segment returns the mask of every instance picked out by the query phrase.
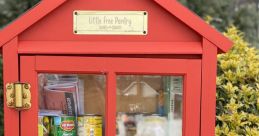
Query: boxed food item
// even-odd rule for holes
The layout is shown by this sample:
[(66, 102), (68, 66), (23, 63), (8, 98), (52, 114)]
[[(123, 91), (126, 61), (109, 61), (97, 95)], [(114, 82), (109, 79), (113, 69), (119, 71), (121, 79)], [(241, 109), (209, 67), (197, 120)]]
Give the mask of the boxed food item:
[(117, 76), (117, 111), (121, 112), (130, 113), (143, 113), (141, 112), (150, 113), (156, 113), (158, 109), (159, 94), (158, 90), (162, 89), (162, 80), (161, 76), (157, 76), (151, 75), (153, 76), (143, 75), (145, 76), (137, 75), (119, 75), (121, 76)]
[(49, 110), (59, 110), (63, 112), (63, 114), (70, 115), (76, 115), (77, 111), (76, 94), (75, 92), (76, 90), (75, 86), (69, 86), (63, 87), (57, 86), (53, 85), (55, 86), (46, 86), (43, 94), (44, 94), (44, 96), (45, 108)]
[(104, 116), (105, 114), (105, 99), (106, 83), (106, 79), (104, 75), (88, 75), (86, 76), (83, 75), (79, 76), (80, 81), (84, 83), (82, 83), (84, 90), (83, 94), (84, 110), (84, 114), (98, 114)]
[(79, 99), (79, 95), (82, 96), (82, 92), (84, 91), (84, 88), (80, 88), (81, 83), (79, 80), (77, 75), (65, 74), (66, 75), (60, 74), (40, 74), (38, 75), (39, 81), (39, 109), (42, 111), (62, 111), (62, 114), (71, 115), (75, 115), (78, 113), (83, 113), (83, 110), (82, 112), (84, 106), (82, 100), (84, 100), (84, 97)]

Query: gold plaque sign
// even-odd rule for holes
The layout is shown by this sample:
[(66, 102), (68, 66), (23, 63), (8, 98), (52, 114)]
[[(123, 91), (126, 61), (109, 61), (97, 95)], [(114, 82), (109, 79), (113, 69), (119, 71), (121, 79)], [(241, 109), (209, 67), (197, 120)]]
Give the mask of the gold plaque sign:
[(147, 35), (148, 31), (147, 32), (148, 22), (148, 13), (145, 11), (74, 11), (74, 29), (74, 34), (79, 34), (100, 35)]

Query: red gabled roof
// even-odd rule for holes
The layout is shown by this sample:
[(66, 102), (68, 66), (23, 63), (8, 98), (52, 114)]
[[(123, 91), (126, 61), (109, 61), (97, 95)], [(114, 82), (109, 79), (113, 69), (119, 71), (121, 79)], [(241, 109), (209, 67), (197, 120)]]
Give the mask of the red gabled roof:
[[(165, 9), (184, 23), (201, 35), (205, 38), (210, 41), (217, 46), (220, 50), (224, 52), (228, 51), (231, 47), (233, 43), (219, 32), (208, 24), (195, 14), (181, 4), (175, 0), (153, 0)], [(68, 0), (42, 0), (39, 4), (27, 12), (12, 23), (6, 27), (1, 31), (0, 32), (0, 47), (1, 47), (7, 42), (16, 36), (38, 21), (52, 11)]]

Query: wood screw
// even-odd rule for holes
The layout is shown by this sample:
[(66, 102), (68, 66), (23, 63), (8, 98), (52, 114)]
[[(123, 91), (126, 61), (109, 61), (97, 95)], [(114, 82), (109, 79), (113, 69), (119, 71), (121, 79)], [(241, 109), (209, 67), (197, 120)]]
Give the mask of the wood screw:
[(11, 90), (12, 89), (12, 85), (8, 85), (7, 88), (9, 90)]
[(29, 85), (27, 84), (25, 84), (24, 87), (25, 89), (29, 89)]

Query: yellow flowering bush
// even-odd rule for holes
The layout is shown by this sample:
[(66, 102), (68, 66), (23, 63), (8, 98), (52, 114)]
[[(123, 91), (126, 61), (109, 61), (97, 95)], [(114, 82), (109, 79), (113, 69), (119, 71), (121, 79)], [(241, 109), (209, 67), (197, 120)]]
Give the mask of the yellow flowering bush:
[(217, 106), (216, 131), (215, 129), (216, 136), (259, 136), (259, 55), (258, 49), (253, 48), (249, 47), (249, 43), (245, 41), (243, 35), (236, 27), (232, 26), (224, 34), (231, 39), (234, 43), (234, 47), (227, 53), (218, 55), (218, 66), (217, 89)]

